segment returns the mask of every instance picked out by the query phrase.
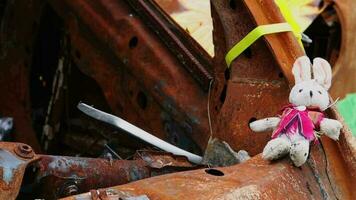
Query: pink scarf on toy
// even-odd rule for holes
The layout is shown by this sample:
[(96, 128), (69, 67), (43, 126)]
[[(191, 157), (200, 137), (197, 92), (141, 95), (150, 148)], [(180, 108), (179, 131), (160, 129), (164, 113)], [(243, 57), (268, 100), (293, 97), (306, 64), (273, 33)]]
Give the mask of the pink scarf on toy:
[(282, 115), (280, 116), (281, 120), (277, 127), (272, 134), (272, 138), (276, 138), (282, 134), (287, 134), (288, 137), (298, 134), (302, 135), (305, 138), (310, 141), (318, 141), (314, 134), (314, 129), (319, 129), (320, 123), (324, 117), (324, 113), (318, 108), (314, 107), (308, 107), (303, 110), (298, 110), (296, 106), (291, 104), (286, 106), (282, 109), (283, 111)]

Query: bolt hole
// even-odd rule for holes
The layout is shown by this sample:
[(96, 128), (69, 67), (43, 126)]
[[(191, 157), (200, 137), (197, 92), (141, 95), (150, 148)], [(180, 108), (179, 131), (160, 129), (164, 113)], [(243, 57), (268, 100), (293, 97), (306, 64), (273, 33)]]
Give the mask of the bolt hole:
[(222, 171), (215, 169), (213, 169), (209, 168), (211, 169), (207, 169), (204, 171), (208, 174), (215, 176), (224, 176), (224, 173)]
[(141, 109), (144, 109), (142, 110), (146, 109), (147, 105), (147, 96), (141, 91), (140, 91), (137, 96), (137, 102)]
[(243, 53), (244, 56), (248, 58), (252, 58), (252, 51), (250, 47), (248, 47)]
[(281, 71), (278, 75), (279, 78), (283, 78), (284, 76), (284, 75)]
[(138, 38), (135, 36), (131, 38), (129, 42), (129, 48), (131, 48), (131, 49), (137, 46), (138, 42)]
[(229, 3), (230, 8), (234, 10), (236, 9), (236, 4), (235, 0), (230, 0)]
[(75, 54), (76, 57), (79, 61), (81, 59), (81, 55), (79, 51), (77, 50), (76, 49)]

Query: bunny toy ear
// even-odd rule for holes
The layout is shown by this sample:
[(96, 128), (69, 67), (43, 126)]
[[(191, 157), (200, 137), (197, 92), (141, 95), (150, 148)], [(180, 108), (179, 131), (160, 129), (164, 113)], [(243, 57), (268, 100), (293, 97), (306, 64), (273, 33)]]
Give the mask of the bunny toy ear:
[(295, 79), (295, 83), (299, 83), (303, 81), (311, 80), (311, 64), (310, 59), (306, 56), (301, 56), (303, 57), (299, 57), (295, 62), (293, 66), (292, 71), (293, 74)]
[(329, 63), (325, 60), (321, 58), (315, 58), (313, 61), (313, 70), (314, 78), (318, 84), (319, 83), (322, 86), (327, 90), (329, 89), (331, 85), (332, 73), (331, 67)]

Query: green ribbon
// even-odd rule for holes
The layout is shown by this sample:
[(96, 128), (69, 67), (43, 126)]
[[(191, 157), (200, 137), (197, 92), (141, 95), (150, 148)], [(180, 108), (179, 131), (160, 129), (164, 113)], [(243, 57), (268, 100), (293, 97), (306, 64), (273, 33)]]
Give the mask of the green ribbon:
[(226, 54), (225, 59), (226, 63), (228, 67), (229, 68), (234, 59), (235, 59), (245, 50), (250, 46), (258, 39), (262, 36), (268, 34), (284, 32), (293, 31), (292, 27), (287, 23), (277, 23), (275, 24), (261, 25), (252, 30), (252, 31), (245, 36), (242, 40), (232, 47), (230, 51)]

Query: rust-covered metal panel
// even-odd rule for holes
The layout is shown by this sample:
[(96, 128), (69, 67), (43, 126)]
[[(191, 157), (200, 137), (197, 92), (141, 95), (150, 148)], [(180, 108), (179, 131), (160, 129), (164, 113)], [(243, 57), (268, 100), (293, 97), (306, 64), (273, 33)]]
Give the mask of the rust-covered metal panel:
[(294, 80), (290, 70), (295, 59), (304, 54), (296, 39), (292, 33), (284, 33), (272, 34), (258, 40), (233, 62), (229, 71), (226, 67), (224, 58), (229, 49), (244, 37), (248, 33), (258, 25), (284, 22), (284, 20), (275, 4), (271, 1), (262, 2), (258, 1), (247, 1), (237, 0), (235, 1), (211, 1), (214, 30), (213, 34), (214, 38), (215, 51), (214, 66), (216, 82), (213, 87), (212, 96), (213, 105), (211, 111), (213, 115), (214, 136), (222, 140), (229, 141), (231, 146), (236, 149), (243, 149), (254, 155), (262, 151), (263, 147), (269, 139), (269, 133), (259, 135), (255, 134), (249, 129), (248, 124), (250, 120), (261, 118), (278, 113), (282, 105), (288, 104), (289, 86), (288, 81), (292, 83)]
[[(80, 59), (76, 57), (75, 61), (83, 72), (97, 81), (101, 87), (114, 113), (143, 128), (163, 138), (168, 134), (165, 127), (173, 123), (180, 128), (182, 132), (193, 138), (203, 149), (208, 139), (208, 125), (206, 108), (207, 100), (207, 94), (184, 67), (170, 49), (164, 45), (158, 36), (150, 30), (128, 5), (123, 1), (58, 1), (52, 0), (51, 3), (61, 17), (65, 20), (74, 49), (81, 54)], [(140, 106), (137, 102), (140, 94), (144, 94), (148, 104)]]
[[(146, 195), (150, 199), (233, 199), (330, 199), (348, 199), (348, 196), (337, 196), (331, 186), (325, 171), (325, 158), (312, 156), (308, 163), (300, 168), (293, 167), (287, 159), (272, 163), (262, 160), (260, 156), (256, 156), (245, 163), (229, 167), (212, 169), (204, 169), (186, 172), (176, 173), (152, 178), (124, 185), (110, 188), (109, 190), (119, 193), (126, 193), (133, 196)], [(90, 193), (86, 193), (81, 195), (65, 198), (66, 199), (91, 199)], [(322, 151), (318, 148), (312, 148), (312, 155), (316, 155), (318, 151)]]

